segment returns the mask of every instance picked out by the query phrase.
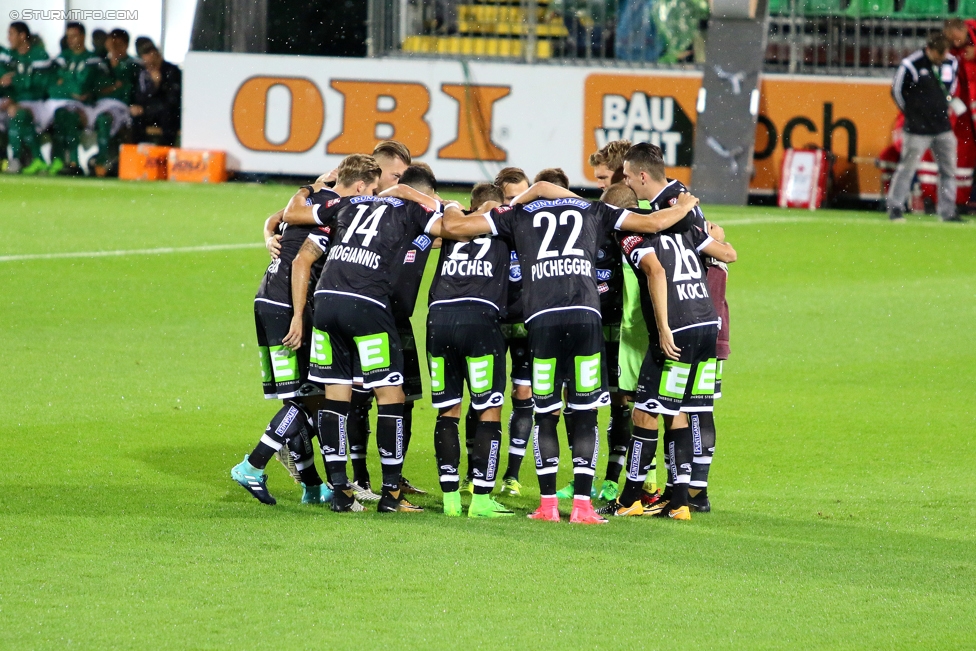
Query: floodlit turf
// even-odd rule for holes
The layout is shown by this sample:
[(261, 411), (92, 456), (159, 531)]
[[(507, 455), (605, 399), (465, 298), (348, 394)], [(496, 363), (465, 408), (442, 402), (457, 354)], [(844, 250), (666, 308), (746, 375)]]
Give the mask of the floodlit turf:
[[(297, 504), (301, 491), (274, 461), (269, 466), (277, 507), (262, 506), (229, 479), (229, 469), (250, 450), (276, 407), (262, 399), (250, 303), (268, 258), (262, 248), (108, 257), (0, 261), (1, 360), (0, 439), (8, 458), (0, 478), (0, 649), (366, 648), (941, 649), (976, 647), (976, 442), (976, 334), (976, 225), (937, 225), (931, 217), (889, 225), (880, 214), (718, 208), (707, 210), (740, 252), (729, 283), (733, 350), (717, 415), (719, 435), (711, 493), (715, 511), (684, 523), (635, 518), (587, 528), (514, 519), (475, 522), (441, 516), (432, 451), (433, 410), (419, 408), (405, 475), (431, 492), (424, 515), (337, 514)], [(281, 186), (207, 186), (0, 178), (0, 256), (258, 243), (263, 218), (284, 204), (293, 189)], [(536, 504), (537, 486), (530, 460), (522, 473), (530, 496), (506, 501), (523, 514)]]

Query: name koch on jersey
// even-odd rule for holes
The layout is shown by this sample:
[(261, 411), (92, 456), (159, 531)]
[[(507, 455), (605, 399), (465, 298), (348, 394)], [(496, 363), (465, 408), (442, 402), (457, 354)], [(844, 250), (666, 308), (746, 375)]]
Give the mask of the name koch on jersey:
[(433, 305), (471, 301), (488, 304), (503, 314), (507, 306), (511, 253), (507, 242), (499, 238), (480, 237), (468, 242), (443, 240), (436, 272), (429, 295), (429, 305)]
[(407, 243), (426, 231), (442, 214), (416, 203), (392, 197), (358, 196), (334, 199), (326, 203), (315, 215), (316, 222), (331, 227), (333, 236), (329, 253), (316, 289), (316, 294), (331, 293), (365, 298), (385, 307), (389, 307), (397, 265), (397, 255)]
[(523, 289), (522, 300), (526, 322), (540, 313), (553, 310), (584, 309), (600, 314), (600, 296), (594, 271), (598, 250), (610, 231), (617, 229), (629, 212), (601, 202), (589, 202), (576, 197), (553, 200), (537, 200), (525, 205), (504, 206), (493, 209), (486, 217), (494, 235), (500, 236), (513, 244), (521, 263)]
[[(640, 268), (640, 263), (646, 255), (654, 253), (666, 273), (668, 297), (668, 326), (674, 332), (694, 327), (719, 324), (718, 317), (709, 293), (700, 251), (714, 240), (702, 229), (693, 226), (686, 230), (677, 232), (671, 231), (649, 235), (629, 234), (621, 238), (620, 245), (629, 263), (642, 278), (644, 273)], [(641, 291), (641, 307), (649, 329), (656, 323), (649, 291)]]

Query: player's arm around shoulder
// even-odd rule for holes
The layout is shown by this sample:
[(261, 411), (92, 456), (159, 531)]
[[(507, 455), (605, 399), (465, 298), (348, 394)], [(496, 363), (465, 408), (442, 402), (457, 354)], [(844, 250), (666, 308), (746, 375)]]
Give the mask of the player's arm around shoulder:
[(734, 248), (728, 242), (720, 242), (713, 239), (705, 246), (701, 248), (701, 252), (709, 256), (727, 264), (736, 262), (737, 258), (737, 254)]
[(291, 284), (293, 315), (287, 335), (283, 338), (282, 343), (293, 350), (298, 350), (301, 346), (304, 334), (303, 330), (304, 324), (303, 317), (312, 265), (325, 253), (310, 237), (304, 241), (302, 246), (292, 263)]
[(281, 248), (280, 243), (281, 236), (278, 229), (283, 220), (284, 208), (267, 218), (264, 224), (264, 237), (265, 243), (272, 260), (279, 258)]
[(526, 191), (512, 199), (509, 205), (524, 204), (529, 203), (537, 199), (547, 199), (551, 200), (567, 198), (580, 198), (579, 196), (567, 189), (549, 182), (543, 181), (539, 181), (528, 188)]
[(310, 205), (307, 200), (310, 196), (310, 190), (306, 187), (301, 187), (293, 196), (289, 201), (284, 210), (282, 216), (284, 221), (292, 225), (313, 225), (317, 223), (315, 219), (315, 210), (316, 206)]
[[(495, 202), (488, 202), (478, 209), (479, 211), (466, 216), (458, 203), (454, 202), (445, 205), (443, 218), (433, 227), (429, 234), (457, 241), (469, 241), (480, 235), (488, 234), (497, 235), (493, 222), (489, 216), (490, 210), (499, 205)], [(487, 211), (481, 212), (486, 206), (491, 206)]]
[(642, 233), (657, 233), (671, 227), (683, 218), (698, 205), (698, 198), (688, 193), (681, 193), (674, 205), (649, 214), (641, 214), (628, 211), (617, 229)]

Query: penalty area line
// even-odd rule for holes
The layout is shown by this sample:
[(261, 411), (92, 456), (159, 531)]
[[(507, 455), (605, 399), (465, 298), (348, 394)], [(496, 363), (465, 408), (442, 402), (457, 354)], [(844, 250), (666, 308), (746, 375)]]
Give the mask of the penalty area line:
[(264, 248), (264, 244), (255, 242), (250, 243), (207, 245), (180, 247), (165, 247), (145, 249), (116, 250), (106, 251), (28, 254), (0, 256), (0, 262), (79, 258), (93, 258), (138, 255), (154, 255), (161, 254), (207, 252), (255, 248)]

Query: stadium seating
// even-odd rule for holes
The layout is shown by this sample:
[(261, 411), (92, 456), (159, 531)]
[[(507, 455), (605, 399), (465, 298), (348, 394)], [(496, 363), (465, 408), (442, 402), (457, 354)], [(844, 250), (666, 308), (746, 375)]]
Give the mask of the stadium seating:
[(848, 8), (844, 13), (848, 16), (853, 17), (877, 18), (886, 17), (893, 17), (895, 14), (895, 4), (894, 0), (853, 0)]
[(897, 17), (906, 19), (927, 18), (939, 18), (946, 15), (947, 9), (945, 0), (905, 0), (904, 6), (897, 13)]
[(802, 7), (803, 14), (807, 16), (821, 16), (842, 15), (844, 11), (841, 4), (841, 0), (805, 0)]
[(976, 0), (958, 0), (957, 8), (953, 15), (960, 18), (969, 19), (976, 18)]
[(523, 42), (518, 38), (527, 35), (532, 29), (537, 37), (536, 58), (551, 58), (553, 50), (550, 39), (564, 39), (570, 34), (558, 14), (547, 11), (548, 0), (536, 0), (536, 25), (532, 28), (527, 24), (527, 12), (518, 0), (502, 0), (497, 4), (467, 4), (458, 6), (457, 34), (447, 35), (417, 35), (407, 37), (402, 44), (403, 51), (417, 53), (499, 57), (519, 57), (523, 55)]

